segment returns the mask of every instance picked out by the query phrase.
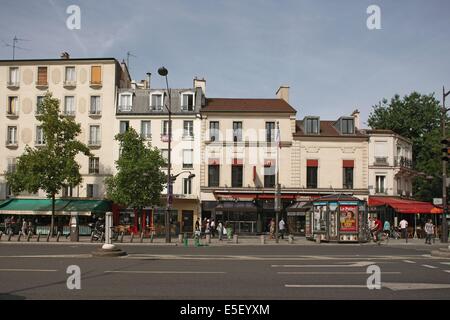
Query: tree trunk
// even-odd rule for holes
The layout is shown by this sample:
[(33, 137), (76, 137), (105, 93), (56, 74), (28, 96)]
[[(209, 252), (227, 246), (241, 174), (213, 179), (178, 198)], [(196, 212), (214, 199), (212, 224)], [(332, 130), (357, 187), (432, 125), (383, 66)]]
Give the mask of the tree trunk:
[(50, 233), (53, 238), (54, 235), (54, 223), (55, 207), (55, 194), (52, 194), (52, 207), (51, 220)]

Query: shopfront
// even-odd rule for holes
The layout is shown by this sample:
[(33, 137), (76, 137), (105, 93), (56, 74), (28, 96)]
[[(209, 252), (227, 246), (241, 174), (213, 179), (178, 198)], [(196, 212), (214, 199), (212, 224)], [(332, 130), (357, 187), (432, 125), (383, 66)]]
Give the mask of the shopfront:
[(226, 224), (226, 226), (232, 228), (233, 233), (240, 234), (253, 234), (257, 232), (257, 208), (253, 201), (221, 201), (215, 208), (215, 218), (217, 222), (221, 221), (221, 222)]
[(286, 209), (287, 213), (287, 229), (289, 234), (296, 235), (305, 236), (306, 218), (306, 212), (311, 209), (311, 203), (307, 202), (295, 202)]
[(331, 195), (319, 198), (311, 202), (305, 216), (305, 222), (306, 238), (312, 240), (319, 238), (321, 241), (340, 242), (364, 242), (367, 238), (367, 207), (366, 202), (354, 197), (346, 195)]

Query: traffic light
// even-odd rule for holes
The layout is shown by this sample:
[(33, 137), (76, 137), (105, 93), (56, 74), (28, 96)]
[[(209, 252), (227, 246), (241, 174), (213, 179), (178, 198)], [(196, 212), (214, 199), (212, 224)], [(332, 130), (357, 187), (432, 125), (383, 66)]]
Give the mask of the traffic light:
[(441, 152), (442, 150), (442, 160), (445, 161), (449, 161), (449, 150), (450, 152), (449, 143), (449, 139), (445, 139), (441, 140), (442, 147)]

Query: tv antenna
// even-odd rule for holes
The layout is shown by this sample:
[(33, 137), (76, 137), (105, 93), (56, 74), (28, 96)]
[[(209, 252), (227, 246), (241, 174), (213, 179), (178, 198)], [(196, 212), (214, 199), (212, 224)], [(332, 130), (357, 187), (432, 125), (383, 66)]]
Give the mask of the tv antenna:
[(130, 69), (129, 60), (130, 57), (138, 57), (136, 56), (130, 52), (128, 50), (127, 55), (127, 65), (128, 69)]
[(15, 52), (16, 48), (18, 49), (25, 50), (29, 51), (30, 49), (25, 48), (18, 46), (17, 45), (18, 42), (23, 41), (31, 41), (27, 39), (16, 38), (18, 37), (16, 36), (14, 36), (12, 44), (6, 42), (2, 40), (2, 41), (6, 47), (12, 47), (12, 60), (15, 60)]

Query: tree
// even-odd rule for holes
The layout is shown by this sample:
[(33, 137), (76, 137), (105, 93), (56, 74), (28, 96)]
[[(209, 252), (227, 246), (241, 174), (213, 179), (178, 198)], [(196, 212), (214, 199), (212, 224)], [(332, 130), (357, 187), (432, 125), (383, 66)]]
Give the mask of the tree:
[(79, 171), (80, 165), (76, 162), (75, 158), (77, 154), (82, 153), (87, 156), (91, 156), (89, 148), (84, 144), (76, 139), (81, 132), (81, 128), (80, 124), (76, 123), (72, 117), (66, 117), (60, 113), (59, 100), (52, 97), (51, 93), (48, 92), (45, 96), (43, 102), (39, 107), (41, 112), (36, 119), (41, 122), (45, 144), (43, 147), (32, 148), (27, 145), (24, 152), (17, 160), (15, 171), (7, 174), (6, 178), (14, 194), (24, 191), (35, 193), (41, 189), (46, 192), (48, 198), (52, 198), (51, 235), (54, 236), (55, 197), (63, 187), (74, 187), (82, 182), (82, 178)]
[(160, 196), (165, 184), (167, 176), (161, 169), (166, 163), (160, 152), (157, 148), (153, 148), (149, 145), (145, 145), (144, 140), (132, 127), (125, 132), (116, 135), (115, 140), (119, 141), (120, 147), (120, 154), (119, 158), (116, 162), (117, 174), (111, 177), (106, 178), (105, 181), (107, 192), (107, 197), (111, 200), (123, 206), (132, 208), (141, 212), (142, 207), (156, 205), (160, 203)]
[(415, 169), (421, 174), (414, 179), (413, 184), (414, 195), (418, 198), (425, 201), (429, 201), (434, 197), (440, 197), (442, 192), (442, 178), (440, 173), (441, 167), (441, 147), (440, 143), (441, 137), (440, 121), (441, 117), (440, 102), (431, 94), (426, 95), (414, 92), (409, 95), (402, 97), (396, 95), (389, 101), (385, 98), (377, 105), (373, 106), (373, 110), (370, 114), (368, 120), (368, 124), (371, 128), (382, 129), (389, 129), (411, 140), (413, 145), (413, 161), (415, 164)]

